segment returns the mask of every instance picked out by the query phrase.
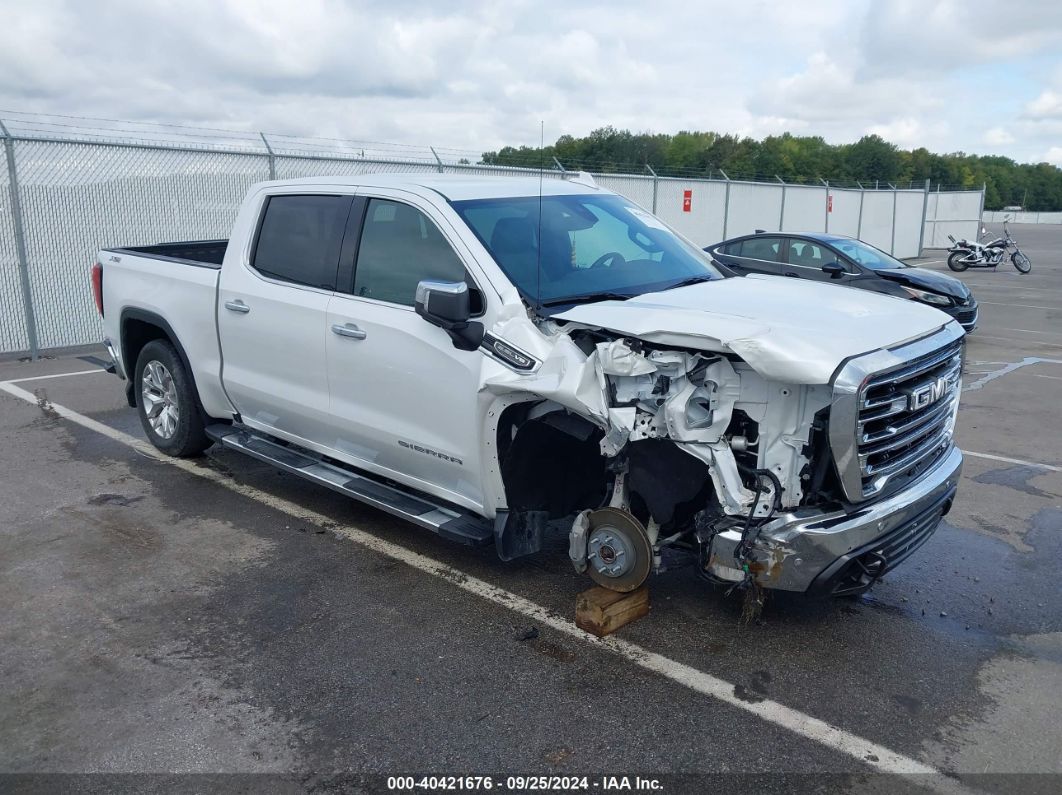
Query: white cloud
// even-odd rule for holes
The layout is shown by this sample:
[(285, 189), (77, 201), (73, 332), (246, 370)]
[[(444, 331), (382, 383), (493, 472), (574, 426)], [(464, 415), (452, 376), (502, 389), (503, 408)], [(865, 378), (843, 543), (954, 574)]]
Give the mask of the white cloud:
[[(550, 140), (607, 125), (663, 132), (699, 129), (759, 136), (787, 131), (844, 142), (874, 131), (903, 146), (924, 146), (941, 151), (994, 151), (1034, 160), (1059, 139), (1053, 126), (1062, 116), (1062, 68), (1050, 66), (1062, 48), (1062, 5), (1014, 0), (1003, 6), (983, 0), (947, 0), (791, 3), (658, 0), (648, 12), (643, 0), (629, 0), (433, 3), (426, 0), (188, 0), (177, 8), (163, 1), (0, 0), (0, 108), (446, 146), (480, 151), (506, 144), (537, 144), (540, 119)], [(984, 81), (1008, 69), (1008, 92), (985, 97)], [(969, 115), (963, 108), (977, 106), (989, 111)], [(999, 114), (1015, 121), (1001, 127)]]
[(1062, 91), (1046, 89), (1035, 99), (1026, 105), (1026, 115), (1033, 118), (1062, 118)]
[(1006, 129), (1001, 127), (992, 127), (986, 131), (983, 137), (984, 142), (990, 145), (999, 146), (1011, 144), (1015, 141), (1014, 135)]
[(1054, 146), (1049, 148), (1044, 157), (1044, 161), (1058, 166), (1062, 166), (1062, 146)]

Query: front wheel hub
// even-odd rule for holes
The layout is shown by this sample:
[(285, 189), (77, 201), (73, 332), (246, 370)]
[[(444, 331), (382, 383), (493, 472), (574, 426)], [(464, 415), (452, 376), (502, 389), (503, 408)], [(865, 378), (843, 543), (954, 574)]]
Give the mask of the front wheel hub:
[(634, 590), (644, 582), (651, 568), (652, 550), (647, 533), (636, 517), (621, 509), (609, 507), (593, 511), (588, 518), (590, 530), (587, 545), (587, 559), (591, 578), (600, 585), (611, 590), (622, 592)]

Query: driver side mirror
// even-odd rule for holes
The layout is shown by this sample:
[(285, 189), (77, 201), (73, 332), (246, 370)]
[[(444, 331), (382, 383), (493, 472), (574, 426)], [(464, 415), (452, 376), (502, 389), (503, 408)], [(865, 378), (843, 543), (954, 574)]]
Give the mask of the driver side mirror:
[(848, 272), (846, 270), (842, 265), (835, 261), (823, 265), (821, 269), (824, 273), (828, 274), (831, 279), (839, 279)]
[(478, 348), (484, 336), (484, 329), (482, 323), (471, 321), (472, 305), (469, 287), (466, 282), (447, 282), (432, 280), (422, 280), (417, 285), (414, 306), (416, 313), (430, 323), (446, 331), (457, 348), (463, 350), (474, 350)]

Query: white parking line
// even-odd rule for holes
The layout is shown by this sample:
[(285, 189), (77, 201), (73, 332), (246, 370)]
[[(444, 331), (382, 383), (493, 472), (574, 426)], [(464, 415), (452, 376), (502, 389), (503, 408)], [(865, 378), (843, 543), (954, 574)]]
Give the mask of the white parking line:
[(1010, 342), (1037, 346), (1062, 347), (1062, 343), (1058, 343), (1042, 341), (1034, 341), (1027, 339), (1013, 338), (994, 335), (989, 335), (978, 331), (974, 339), (987, 339), (1000, 340)]
[(775, 701), (767, 699), (753, 703), (736, 697), (734, 684), (615, 636), (600, 639), (585, 632), (547, 608), (518, 595), (471, 576), (449, 565), (349, 526), (338, 525), (334, 518), (231, 479), (213, 470), (184, 459), (169, 458), (160, 453), (149, 443), (60, 405), (51, 403), (9, 382), (0, 382), (0, 389), (16, 397), (44, 408), (69, 421), (107, 437), (161, 463), (170, 465), (301, 520), (322, 525), (357, 544), (439, 578), (456, 587), (597, 648), (609, 651), (643, 669), (660, 675), (697, 693), (708, 696), (854, 759), (881, 772), (919, 774), (929, 776), (921, 784), (942, 793), (970, 792), (956, 781), (930, 766)]
[(1057, 472), (1062, 471), (1062, 467), (1036, 462), (1029, 461), (996, 455), (971, 451), (963, 449), (963, 455), (970, 456), (1034, 468), (1040, 468), (1048, 471)]
[(1062, 376), (1055, 376), (1044, 374), (1033, 374), (1037, 377), (1050, 379), (1055, 380), (1062, 380)]
[(1000, 330), (1042, 335), (1051, 335), (1058, 336), (1062, 335), (1062, 332), (1047, 332), (1015, 328), (1009, 328), (1005, 327)]
[(71, 376), (84, 375), (98, 373), (107, 373), (107, 371), (101, 368), (93, 368), (95, 369), (63, 373), (36, 376), (14, 379), (4, 382), (9, 384), (40, 380), (51, 379)]
[(1062, 307), (1057, 306), (1053, 307), (1038, 305), (1016, 304), (1002, 302), (986, 301), (982, 300), (978, 302), (981, 305), (995, 305), (1016, 308), (1031, 308), (1047, 310), (1060, 310)]
[(1062, 294), (1062, 290), (1050, 288), (1043, 288), (1036, 285), (1028, 286), (1003, 284), (987, 281), (977, 281), (972, 284), (980, 290), (1001, 289), (1021, 290), (1038, 293), (1058, 293)]

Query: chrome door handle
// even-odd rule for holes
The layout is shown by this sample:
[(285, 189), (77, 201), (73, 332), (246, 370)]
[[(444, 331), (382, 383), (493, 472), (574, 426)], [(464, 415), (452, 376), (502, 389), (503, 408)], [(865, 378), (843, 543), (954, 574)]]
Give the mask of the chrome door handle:
[(331, 327), (332, 332), (340, 336), (360, 340), (367, 338), (367, 332), (361, 329), (351, 322), (344, 325), (334, 324)]
[(250, 312), (250, 307), (245, 304), (241, 300), (237, 299), (238, 300), (226, 301), (224, 305), (228, 310), (240, 313), (245, 314)]

